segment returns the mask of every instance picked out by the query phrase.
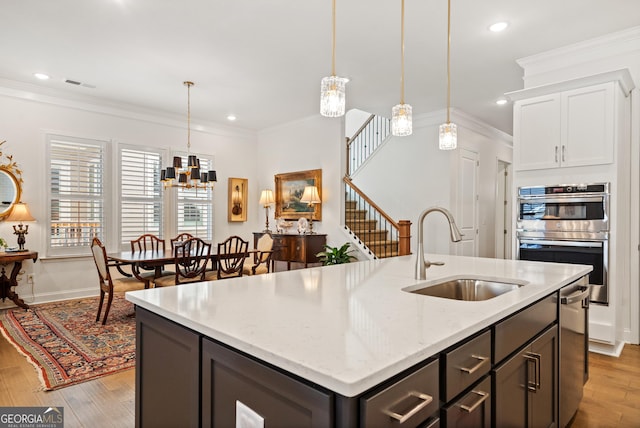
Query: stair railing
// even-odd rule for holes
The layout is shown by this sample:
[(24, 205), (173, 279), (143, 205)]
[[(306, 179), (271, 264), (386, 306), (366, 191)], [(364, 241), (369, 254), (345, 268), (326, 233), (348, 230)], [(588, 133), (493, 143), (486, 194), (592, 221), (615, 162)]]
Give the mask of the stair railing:
[(390, 120), (384, 117), (371, 114), (359, 129), (355, 133), (351, 138), (346, 138), (346, 148), (347, 154), (346, 159), (347, 175), (351, 176), (368, 158), (387, 138), (391, 133), (391, 129)]
[[(355, 205), (356, 209), (365, 211), (367, 214), (367, 218), (362, 220), (362, 227), (354, 228), (345, 225), (345, 228), (358, 239), (360, 244), (366, 246), (372, 254), (379, 258), (400, 255), (406, 255), (411, 254), (410, 242), (411, 234), (410, 228), (412, 223), (408, 220), (402, 220), (396, 221), (387, 214), (360, 189), (354, 184), (347, 175), (342, 179), (345, 184), (345, 201), (352, 201)], [(372, 230), (367, 226), (371, 221), (378, 226)], [(350, 223), (345, 210), (345, 224)], [(381, 231), (387, 231), (389, 236), (383, 237)], [(352, 224), (357, 222), (353, 220)]]

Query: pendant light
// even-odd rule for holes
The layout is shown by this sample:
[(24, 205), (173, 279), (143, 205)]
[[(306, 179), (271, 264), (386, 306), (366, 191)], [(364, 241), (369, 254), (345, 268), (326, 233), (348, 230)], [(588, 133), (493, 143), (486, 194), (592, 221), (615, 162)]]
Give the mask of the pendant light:
[(391, 125), (392, 129), (392, 135), (397, 136), (407, 136), (412, 134), (412, 106), (404, 103), (404, 8), (404, 0), (401, 0), (401, 91), (400, 104), (396, 105), (392, 108), (392, 121)]
[(175, 187), (179, 187), (187, 189), (197, 188), (208, 189), (212, 189), (217, 180), (216, 171), (210, 170), (207, 172), (200, 172), (200, 160), (194, 155), (190, 155), (190, 123), (191, 119), (190, 100), (190, 90), (194, 83), (190, 81), (186, 81), (182, 83), (187, 87), (187, 99), (188, 103), (187, 116), (187, 167), (183, 169), (182, 164), (182, 157), (178, 156), (173, 156), (173, 165), (165, 169), (161, 170), (161, 180), (164, 189)]
[(345, 115), (345, 90), (348, 79), (336, 76), (335, 71), (336, 19), (336, 0), (332, 0), (332, 76), (324, 77), (321, 82), (321, 93), (320, 112), (322, 116), (329, 117), (339, 117)]
[(450, 56), (451, 34), (451, 0), (448, 0), (448, 14), (447, 47), (447, 116), (446, 123), (439, 126), (439, 150), (454, 150), (457, 146), (457, 126), (453, 123), (450, 122)]

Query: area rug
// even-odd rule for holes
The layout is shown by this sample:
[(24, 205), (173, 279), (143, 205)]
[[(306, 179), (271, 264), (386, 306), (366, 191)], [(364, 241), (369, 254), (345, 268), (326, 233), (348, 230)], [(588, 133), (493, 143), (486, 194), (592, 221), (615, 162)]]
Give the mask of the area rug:
[(54, 390), (135, 367), (135, 317), (131, 316), (134, 310), (133, 305), (125, 299), (123, 295), (115, 294), (106, 326), (95, 321), (98, 305), (98, 298), (79, 299), (31, 306), (30, 310), (16, 308), (0, 312), (0, 329), (7, 340), (32, 363), (37, 370), (44, 390)]

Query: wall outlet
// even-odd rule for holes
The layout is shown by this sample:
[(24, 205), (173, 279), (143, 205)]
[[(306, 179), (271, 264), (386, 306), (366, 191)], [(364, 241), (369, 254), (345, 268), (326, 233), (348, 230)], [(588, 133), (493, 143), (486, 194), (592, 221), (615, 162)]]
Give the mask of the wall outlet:
[(264, 418), (252, 409), (236, 399), (236, 421), (235, 428), (264, 428)]

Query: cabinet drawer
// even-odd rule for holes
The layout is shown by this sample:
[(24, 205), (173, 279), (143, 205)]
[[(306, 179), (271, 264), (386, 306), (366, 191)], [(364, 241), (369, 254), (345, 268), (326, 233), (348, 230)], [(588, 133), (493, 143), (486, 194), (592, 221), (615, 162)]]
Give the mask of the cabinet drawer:
[(397, 427), (401, 423), (403, 428), (408, 428), (420, 426), (439, 409), (438, 391), (439, 383), (439, 364), (436, 360), (378, 392), (361, 399), (361, 413), (363, 417), (361, 421), (361, 427)]
[(487, 377), (466, 394), (456, 401), (447, 406), (443, 411), (445, 423), (444, 427), (467, 427), (482, 428), (491, 426), (491, 391), (491, 376)]
[(548, 297), (524, 309), (520, 312), (495, 325), (495, 342), (494, 363), (498, 363), (523, 345), (533, 337), (557, 320), (557, 292)]
[(445, 368), (445, 402), (449, 401), (464, 390), (489, 372), (491, 368), (491, 331), (488, 331), (478, 336), (448, 352), (443, 355), (443, 359)]

